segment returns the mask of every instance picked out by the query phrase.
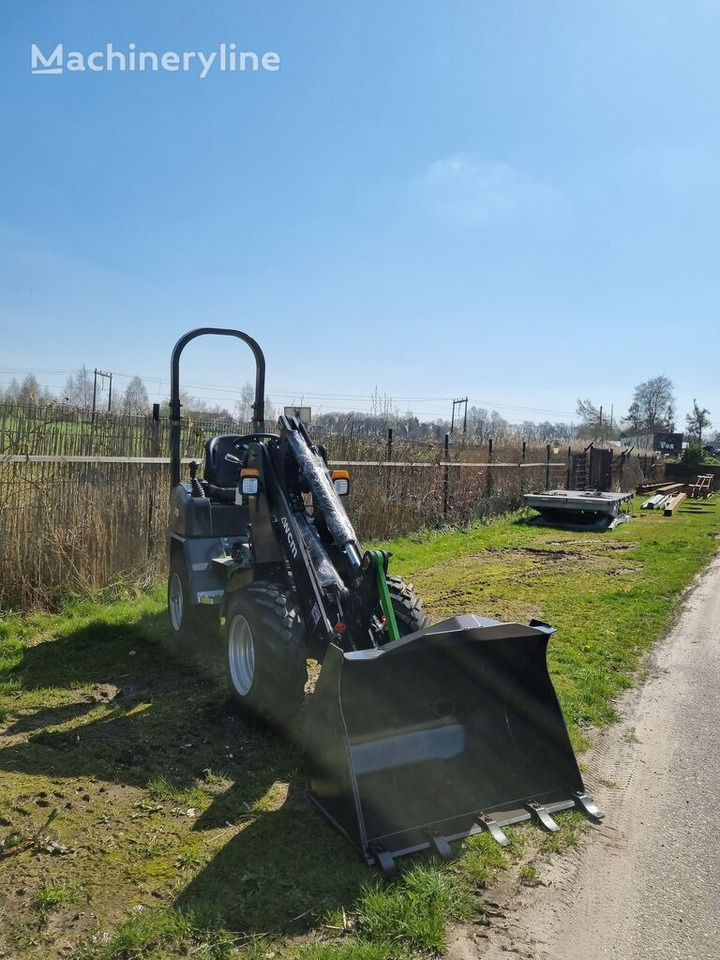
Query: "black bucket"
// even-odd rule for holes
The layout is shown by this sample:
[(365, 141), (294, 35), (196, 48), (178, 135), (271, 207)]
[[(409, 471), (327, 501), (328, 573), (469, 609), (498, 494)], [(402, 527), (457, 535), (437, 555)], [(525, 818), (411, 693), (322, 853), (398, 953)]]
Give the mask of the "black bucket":
[(546, 664), (546, 647), (552, 629), (544, 624), (522, 625), (463, 615), (374, 650), (347, 653), (330, 646), (309, 707), (307, 732), (312, 798), (324, 814), (358, 847), (368, 861), (392, 868), (393, 858), (428, 847), (449, 854), (448, 841), (489, 828), (502, 843), (501, 826), (537, 816), (549, 828), (555, 826), (548, 813), (578, 805), (601, 817), (584, 793), (583, 784)]

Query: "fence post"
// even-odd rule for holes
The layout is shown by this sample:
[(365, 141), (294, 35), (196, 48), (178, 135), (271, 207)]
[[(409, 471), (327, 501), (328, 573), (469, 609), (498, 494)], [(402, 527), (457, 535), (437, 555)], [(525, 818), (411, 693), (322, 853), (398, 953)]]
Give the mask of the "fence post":
[(97, 386), (97, 381), (98, 371), (95, 367), (94, 374), (94, 379), (93, 392), (92, 405), (91, 422), (94, 426), (95, 423), (96, 415)]
[[(154, 470), (148, 470), (149, 484), (148, 511), (148, 525), (147, 554), (149, 560), (152, 556), (154, 548), (153, 527), (152, 529), (154, 510)], [(151, 456), (156, 457), (160, 457), (159, 429), (160, 431), (160, 403), (155, 403), (152, 408), (151, 443)]]
[(445, 523), (447, 523), (449, 491), (449, 465), (448, 461), (449, 457), (449, 446), (450, 434), (446, 432), (444, 442), (444, 458), (445, 462), (444, 473), (444, 481), (443, 485), (444, 489), (443, 498), (443, 518)]
[(520, 479), (520, 489), (521, 497), (524, 493), (524, 472), (522, 468), (522, 464), (524, 464), (526, 460), (526, 440), (523, 440), (522, 445), (521, 460), (521, 464), (519, 465)]
[(152, 409), (152, 455), (153, 457), (157, 457), (161, 456), (159, 435), (160, 435), (160, 403), (154, 403)]
[(571, 483), (571, 472), (572, 454), (571, 447), (572, 446), (568, 445), (567, 456), (567, 464), (566, 485), (566, 489), (569, 490)]
[(493, 489), (492, 470), (491, 465), (493, 461), (493, 439), (488, 437), (488, 455), (485, 486), (485, 497), (488, 501), (487, 512), (489, 515), (490, 511), (489, 502), (492, 495)]
[[(393, 428), (388, 428), (387, 436), (386, 459), (388, 464), (392, 461), (393, 445)], [(391, 494), (391, 481), (392, 469), (389, 465), (387, 470), (386, 487), (386, 498), (389, 499)]]
[(548, 490), (550, 489), (550, 460), (551, 448), (550, 444), (547, 444), (546, 451), (546, 470), (545, 489)]

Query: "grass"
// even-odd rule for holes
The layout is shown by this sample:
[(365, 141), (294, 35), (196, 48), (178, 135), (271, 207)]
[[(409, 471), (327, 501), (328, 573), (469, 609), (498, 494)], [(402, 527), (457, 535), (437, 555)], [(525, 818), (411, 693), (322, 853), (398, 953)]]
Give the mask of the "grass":
[(132, 918), (122, 923), (112, 937), (105, 932), (94, 934), (85, 945), (75, 952), (74, 960), (161, 960), (172, 956), (186, 956), (192, 952), (216, 960), (225, 960), (231, 956), (234, 943), (230, 934), (218, 928), (217, 917), (193, 911), (136, 911)]
[(532, 864), (524, 864), (519, 871), (519, 878), (521, 883), (526, 886), (538, 886), (541, 882), (539, 874), (536, 867)]
[(31, 905), (33, 909), (43, 914), (56, 910), (73, 898), (77, 891), (77, 885), (65, 882), (61, 882), (53, 885), (44, 885), (37, 890), (32, 899)]
[[(484, 891), (507, 866), (515, 863), (522, 883), (537, 883), (539, 860), (576, 844), (586, 821), (573, 814), (560, 816), (561, 832), (545, 835), (528, 826), (507, 830), (512, 844), (503, 850), (485, 833), (455, 845), (458, 857), (451, 865), (409, 857), (396, 881), (384, 883), (312, 809), (306, 796), (304, 758), (298, 747), (245, 727), (225, 700), (210, 651), (194, 666), (175, 658), (168, 646), (162, 588), (148, 594), (107, 604), (78, 600), (58, 614), (0, 619), (0, 839), (15, 832), (33, 837), (56, 805), (61, 809), (48, 835), (28, 851), (2, 859), (0, 955), (26, 960), (71, 956), (78, 960), (172, 960), (184, 956), (292, 960), (396, 960), (442, 953), (448, 924), (482, 915)], [(537, 616), (558, 628), (549, 645), (549, 666), (576, 746), (586, 741), (590, 729), (613, 721), (617, 696), (633, 681), (641, 656), (677, 616), (680, 594), (716, 551), (720, 525), (714, 511), (680, 510), (672, 519), (644, 512), (611, 534), (579, 533), (529, 527), (519, 515), (464, 530), (424, 534), (392, 543), (392, 569), (413, 581), (434, 620), (466, 611), (522, 622)]]
[(490, 885), (500, 871), (506, 868), (511, 860), (516, 858), (519, 852), (517, 833), (511, 835), (511, 846), (508, 852), (498, 845), (494, 839), (487, 833), (482, 833), (465, 839), (462, 860), (462, 872), (466, 881), (477, 889), (481, 889)]
[(517, 519), (465, 530), (393, 542), (393, 570), (413, 579), (428, 608), (439, 617), (465, 607), (502, 620), (525, 622), (533, 616), (547, 621), (558, 629), (549, 646), (549, 666), (570, 729), (605, 725), (615, 718), (614, 700), (630, 682), (639, 659), (672, 620), (677, 608), (677, 597), (716, 551), (718, 523), (712, 514), (699, 515), (683, 509), (672, 518), (637, 511), (637, 519), (608, 534), (590, 534), (529, 527)]
[(398, 883), (389, 886), (375, 885), (364, 892), (357, 910), (357, 925), (361, 939), (393, 947), (395, 954), (440, 953), (445, 945), (445, 929), (449, 920), (468, 919), (473, 915), (475, 903), (471, 893), (454, 874), (429, 866), (417, 865), (410, 868)]
[(185, 787), (174, 785), (164, 775), (150, 778), (147, 785), (147, 790), (151, 797), (168, 801), (181, 806), (186, 806), (190, 808), (204, 808), (213, 798), (213, 791), (200, 786)]

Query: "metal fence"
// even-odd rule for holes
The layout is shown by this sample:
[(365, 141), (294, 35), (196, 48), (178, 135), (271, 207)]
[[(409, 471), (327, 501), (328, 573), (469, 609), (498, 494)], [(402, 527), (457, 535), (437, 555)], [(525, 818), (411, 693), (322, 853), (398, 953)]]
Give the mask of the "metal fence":
[[(0, 608), (24, 609), (55, 604), (67, 594), (97, 591), (122, 581), (142, 589), (164, 575), (167, 503), (170, 481), (168, 452), (169, 422), (166, 418), (95, 415), (57, 405), (33, 408), (0, 403)], [(316, 437), (317, 442), (327, 442), (332, 464), (349, 467), (353, 476), (352, 492), (345, 504), (361, 540), (382, 540), (430, 527), (463, 523), (520, 507), (523, 493), (569, 485), (575, 450), (546, 445), (539, 448), (520, 443), (494, 450), (492, 442), (476, 446), (428, 443), (393, 442), (391, 433), (379, 438)], [(187, 419), (182, 436), (182, 457), (201, 459), (206, 438), (222, 433), (249, 433), (251, 425), (232, 421)], [(650, 472), (640, 458), (621, 458), (613, 479), (615, 489), (636, 483)]]

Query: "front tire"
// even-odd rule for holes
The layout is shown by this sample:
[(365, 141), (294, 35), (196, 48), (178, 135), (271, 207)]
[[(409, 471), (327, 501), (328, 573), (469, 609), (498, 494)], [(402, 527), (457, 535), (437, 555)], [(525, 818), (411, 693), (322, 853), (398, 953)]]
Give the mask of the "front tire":
[(291, 595), (270, 582), (258, 581), (231, 594), (228, 604), (225, 627), (227, 680), (233, 700), (244, 715), (287, 733), (291, 723), (303, 701), (307, 672), (302, 625)]
[(429, 625), (429, 619), (424, 610), (423, 603), (415, 592), (413, 585), (405, 582), (400, 576), (387, 576), (387, 584), (400, 635), (402, 637), (422, 629)]

